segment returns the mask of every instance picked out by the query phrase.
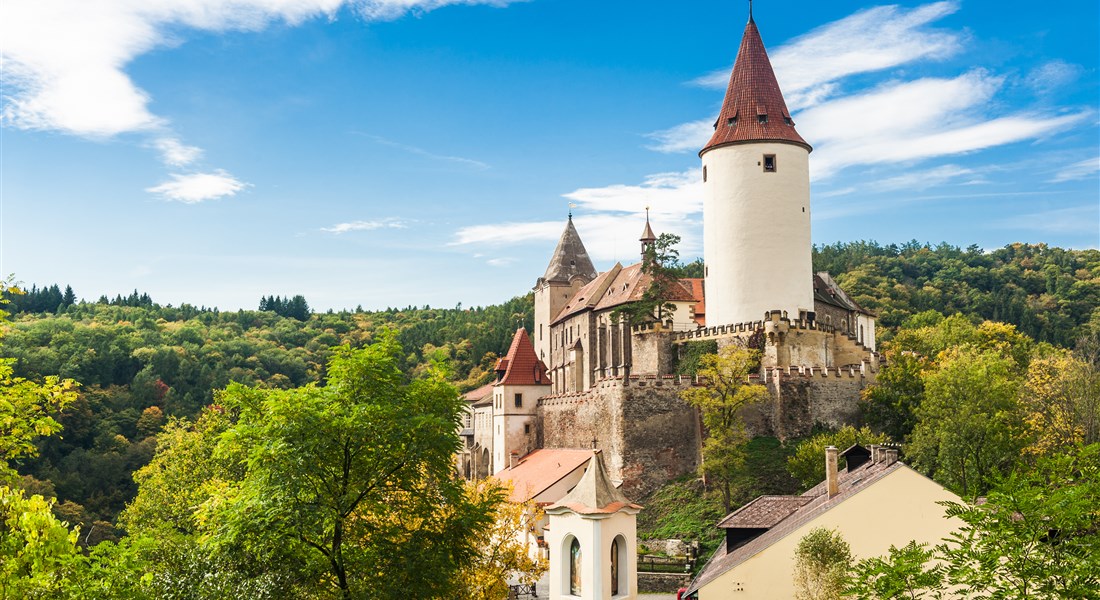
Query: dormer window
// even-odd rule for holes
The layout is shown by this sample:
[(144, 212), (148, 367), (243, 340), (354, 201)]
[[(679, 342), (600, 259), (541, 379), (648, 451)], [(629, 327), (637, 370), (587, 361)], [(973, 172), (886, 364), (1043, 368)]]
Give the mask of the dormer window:
[(788, 116), (784, 116), (784, 121), (786, 125), (792, 126), (794, 125), (792, 119)]
[(768, 116), (765, 114), (758, 114), (758, 122), (761, 124), (767, 124), (768, 122)]
[(763, 172), (776, 172), (776, 156), (773, 154), (763, 155)]
[(732, 116), (727, 119), (727, 125), (729, 126), (733, 126), (735, 125), (737, 121), (737, 117), (736, 116)]

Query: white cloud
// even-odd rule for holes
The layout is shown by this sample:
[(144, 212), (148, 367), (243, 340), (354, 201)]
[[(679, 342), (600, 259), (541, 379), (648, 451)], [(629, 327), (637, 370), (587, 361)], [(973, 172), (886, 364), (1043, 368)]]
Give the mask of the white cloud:
[[(672, 233), (681, 236), (679, 249), (683, 257), (693, 257), (701, 253), (700, 216), (702, 209), (701, 183), (698, 169), (693, 168), (685, 171), (650, 175), (641, 185), (615, 185), (579, 189), (563, 195), (575, 203), (577, 210), (573, 219), (590, 255), (596, 260), (636, 262), (639, 249), (638, 240), (643, 229), (648, 206), (652, 225), (657, 233)], [(510, 222), (464, 227), (457, 231), (452, 246), (504, 246), (531, 243), (557, 242), (565, 224), (560, 221)]]
[(433, 160), (451, 162), (460, 164), (480, 170), (490, 169), (490, 165), (481, 161), (457, 156), (443, 155), (430, 152), (422, 148), (393, 141), (380, 136), (358, 132), (352, 132), (358, 135), (371, 139), (380, 144), (399, 149), (409, 153), (425, 157)]
[[(0, 58), (6, 103), (0, 116), (4, 124), (24, 129), (53, 131), (90, 138), (105, 138), (124, 133), (141, 132), (159, 135), (168, 128), (168, 119), (150, 112), (150, 95), (136, 85), (125, 70), (130, 62), (151, 49), (179, 44), (190, 29), (219, 32), (231, 30), (257, 31), (278, 20), (293, 25), (311, 18), (330, 17), (347, 4), (369, 20), (395, 19), (409, 12), (424, 12), (452, 4), (475, 4), (506, 5), (508, 0), (115, 0), (7, 0), (0, 3)], [(178, 149), (161, 150), (168, 165), (178, 166), (194, 160), (199, 149), (180, 144)]]
[(976, 173), (971, 169), (964, 168), (957, 165), (943, 165), (932, 169), (906, 172), (892, 177), (875, 180), (868, 186), (877, 191), (904, 190), (922, 190), (937, 186)]
[(172, 174), (172, 180), (146, 189), (150, 193), (158, 194), (167, 200), (178, 201), (187, 204), (194, 204), (233, 195), (248, 186), (223, 170), (218, 170), (212, 173)]
[[(789, 108), (795, 110), (817, 104), (838, 91), (839, 87), (833, 82), (853, 74), (880, 71), (922, 59), (932, 60), (949, 57), (961, 49), (960, 35), (954, 33), (924, 29), (928, 24), (959, 10), (959, 3), (952, 1), (931, 3), (906, 10), (895, 5), (875, 7), (857, 12), (847, 17), (820, 27), (790, 41), (771, 53), (770, 58)], [(724, 90), (729, 82), (729, 66), (695, 80), (700, 85)]]
[(814, 179), (826, 178), (844, 168), (856, 165), (894, 163), (954, 155), (1025, 140), (1041, 138), (1073, 125), (1088, 115), (1083, 112), (1050, 116), (1041, 116), (1024, 112), (1000, 117), (984, 114), (1004, 80), (979, 68), (951, 79), (927, 78), (904, 82), (892, 82), (866, 92), (826, 102), (798, 114), (800, 133), (816, 145), (811, 167)]
[(713, 133), (713, 122), (708, 120), (701, 120), (681, 124), (671, 128), (646, 134), (648, 138), (652, 139), (655, 143), (647, 146), (648, 149), (666, 153), (698, 152), (709, 139)]
[(325, 228), (321, 228), (321, 231), (337, 234), (337, 235), (354, 231), (366, 231), (384, 228), (399, 229), (404, 229), (408, 225), (403, 221), (391, 218), (373, 221), (356, 221), (341, 223)]
[(511, 257), (501, 257), (497, 258), (493, 258), (486, 261), (489, 266), (498, 267), (503, 267), (507, 266), (516, 262), (516, 259)]
[(1057, 172), (1049, 182), (1056, 183), (1090, 178), (1095, 176), (1100, 170), (1100, 156), (1083, 160), (1069, 165)]
[(200, 157), (203, 153), (202, 149), (194, 146), (185, 145), (176, 138), (168, 137), (162, 137), (155, 140), (154, 145), (157, 150), (160, 151), (163, 162), (169, 166), (178, 167), (186, 166), (192, 163)]

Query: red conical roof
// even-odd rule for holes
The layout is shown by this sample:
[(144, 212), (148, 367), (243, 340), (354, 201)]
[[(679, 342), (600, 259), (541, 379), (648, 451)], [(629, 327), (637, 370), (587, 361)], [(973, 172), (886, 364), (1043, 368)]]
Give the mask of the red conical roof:
[(810, 146), (796, 131), (757, 28), (751, 16), (743, 36), (721, 111), (715, 124), (715, 131), (711, 139), (701, 151), (700, 155), (713, 148), (725, 145), (761, 141), (792, 143), (811, 150)]
[(550, 381), (545, 364), (536, 355), (531, 341), (525, 329), (521, 327), (516, 332), (508, 352), (505, 357), (498, 360), (495, 370), (500, 374), (497, 385), (550, 385)]

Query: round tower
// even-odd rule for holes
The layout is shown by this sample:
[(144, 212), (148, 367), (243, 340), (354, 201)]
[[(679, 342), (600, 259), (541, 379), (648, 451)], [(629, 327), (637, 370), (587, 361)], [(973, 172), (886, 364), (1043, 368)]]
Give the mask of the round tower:
[(712, 138), (700, 152), (704, 193), (704, 237), (705, 283), (708, 326), (762, 320), (768, 311), (782, 310), (793, 320), (814, 311), (808, 158), (811, 148), (795, 129), (756, 26), (750, 15)]

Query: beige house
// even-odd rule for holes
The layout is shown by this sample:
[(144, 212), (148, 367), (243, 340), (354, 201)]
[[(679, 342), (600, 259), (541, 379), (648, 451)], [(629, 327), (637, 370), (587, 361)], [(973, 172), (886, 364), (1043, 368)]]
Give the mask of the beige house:
[(726, 539), (690, 586), (687, 597), (699, 600), (782, 600), (795, 598), (794, 576), (795, 550), (799, 541), (812, 530), (820, 527), (836, 530), (850, 546), (855, 560), (885, 555), (891, 545), (900, 547), (912, 540), (932, 544), (938, 543), (961, 525), (959, 520), (946, 518), (942, 501), (961, 502), (959, 497), (897, 460), (897, 450), (854, 446), (843, 452), (849, 466), (843, 471), (837, 471), (837, 448), (826, 450), (826, 480), (800, 496), (761, 496), (727, 516), (718, 526), (726, 531)]

